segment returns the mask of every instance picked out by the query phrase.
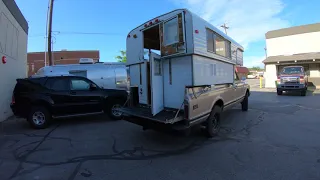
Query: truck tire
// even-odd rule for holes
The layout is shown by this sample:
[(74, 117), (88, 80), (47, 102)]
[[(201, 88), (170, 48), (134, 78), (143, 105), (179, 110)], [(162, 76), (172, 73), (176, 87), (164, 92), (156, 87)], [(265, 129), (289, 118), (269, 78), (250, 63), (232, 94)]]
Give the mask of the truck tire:
[(47, 108), (38, 106), (33, 106), (35, 107), (32, 107), (28, 115), (27, 120), (33, 128), (38, 129), (43, 129), (49, 126), (49, 124), (51, 120), (51, 114), (48, 110)]
[(307, 90), (304, 90), (300, 92), (301, 97), (302, 96), (306, 96)]
[(283, 92), (277, 89), (277, 95), (282, 95)]
[(242, 102), (241, 103), (242, 107), (242, 111), (248, 111), (248, 94), (247, 92)]
[(107, 109), (107, 114), (110, 118), (114, 120), (119, 120), (123, 118), (122, 113), (116, 110), (115, 109), (115, 108), (119, 108), (123, 106), (124, 102), (120, 100), (115, 99), (117, 100), (112, 100), (107, 103), (109, 103)]
[(222, 110), (220, 106), (214, 106), (214, 107), (211, 112), (209, 117), (208, 118), (206, 122), (206, 134), (209, 138), (217, 136), (220, 130), (220, 119)]

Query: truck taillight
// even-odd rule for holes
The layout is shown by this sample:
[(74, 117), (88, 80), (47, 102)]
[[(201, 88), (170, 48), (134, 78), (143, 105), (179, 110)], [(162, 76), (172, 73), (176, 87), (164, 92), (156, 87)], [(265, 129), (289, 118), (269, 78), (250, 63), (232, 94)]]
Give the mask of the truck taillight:
[(189, 119), (189, 108), (188, 103), (186, 100), (184, 103), (184, 117), (185, 119)]

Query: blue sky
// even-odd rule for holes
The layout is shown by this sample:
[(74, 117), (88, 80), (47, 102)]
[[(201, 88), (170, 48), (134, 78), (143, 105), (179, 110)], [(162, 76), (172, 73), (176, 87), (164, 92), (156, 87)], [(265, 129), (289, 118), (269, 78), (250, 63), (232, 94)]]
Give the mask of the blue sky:
[[(62, 49), (75, 50), (100, 50), (100, 61), (115, 61), (115, 56), (118, 55), (120, 50), (125, 50), (126, 46), (125, 42), (127, 33), (132, 29), (150, 19), (177, 8), (187, 8), (201, 16), (216, 26), (220, 26), (225, 21), (230, 28), (228, 34), (245, 47), (244, 60), (244, 65), (249, 67), (258, 65), (262, 66), (261, 62), (265, 56), (265, 41), (264, 36), (266, 32), (270, 30), (293, 26), (320, 22), (320, 15), (318, 8), (320, 5), (320, 0), (309, 0), (305, 1), (297, 0), (195, 0), (55, 0), (53, 20), (54, 50), (58, 51)], [(46, 13), (48, 8), (48, 0), (16, 0), (16, 2), (29, 23), (28, 52), (44, 51), (45, 47), (46, 17)], [(87, 34), (77, 34), (79, 33), (89, 33)]]

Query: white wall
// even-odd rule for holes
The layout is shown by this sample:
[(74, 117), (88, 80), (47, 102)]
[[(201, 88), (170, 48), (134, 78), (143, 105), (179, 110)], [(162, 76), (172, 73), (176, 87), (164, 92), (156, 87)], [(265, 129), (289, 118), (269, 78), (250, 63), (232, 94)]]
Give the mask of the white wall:
[(1, 60), (0, 61), (0, 107), (0, 122), (8, 118), (12, 113), (10, 106), (12, 96), (12, 92), (16, 82), (16, 78), (23, 78), (27, 77), (27, 35), (25, 32), (14, 18), (10, 12), (1, 0), (0, 1), (0, 58), (6, 55), (7, 59), (7, 63), (3, 64)]
[(310, 76), (311, 77), (320, 77), (320, 71), (319, 73), (320, 68), (320, 64), (309, 64)]
[(264, 74), (265, 80), (265, 87), (268, 88), (275, 88), (276, 86), (275, 87), (275, 82), (277, 79), (277, 69), (275, 64), (268, 64), (270, 65), (266, 65), (266, 70)]
[(307, 33), (295, 35), (281, 37), (268, 39), (266, 40), (267, 50), (268, 56), (289, 55), (302, 53), (319, 52), (320, 52), (320, 48), (319, 44), (320, 40), (320, 32), (314, 32), (310, 33)]

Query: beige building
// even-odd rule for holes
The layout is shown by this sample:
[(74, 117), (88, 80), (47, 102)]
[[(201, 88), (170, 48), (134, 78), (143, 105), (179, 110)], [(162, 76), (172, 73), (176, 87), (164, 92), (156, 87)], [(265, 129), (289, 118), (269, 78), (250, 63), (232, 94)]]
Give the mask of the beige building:
[(23, 78), (27, 77), (27, 44), (28, 24), (26, 20), (13, 0), (0, 0), (0, 59), (0, 101), (0, 122), (6, 119), (13, 114), (10, 108), (10, 104), (12, 99), (12, 94), (17, 78)]
[(302, 65), (307, 73), (309, 77), (309, 82), (311, 82), (316, 86), (320, 86), (320, 23), (315, 23), (317, 24), (312, 24), (270, 31), (266, 33), (267, 58), (263, 62), (265, 65), (265, 87), (270, 88), (275, 87), (275, 81), (276, 81), (278, 72), (281, 71), (284, 66), (293, 65)]

